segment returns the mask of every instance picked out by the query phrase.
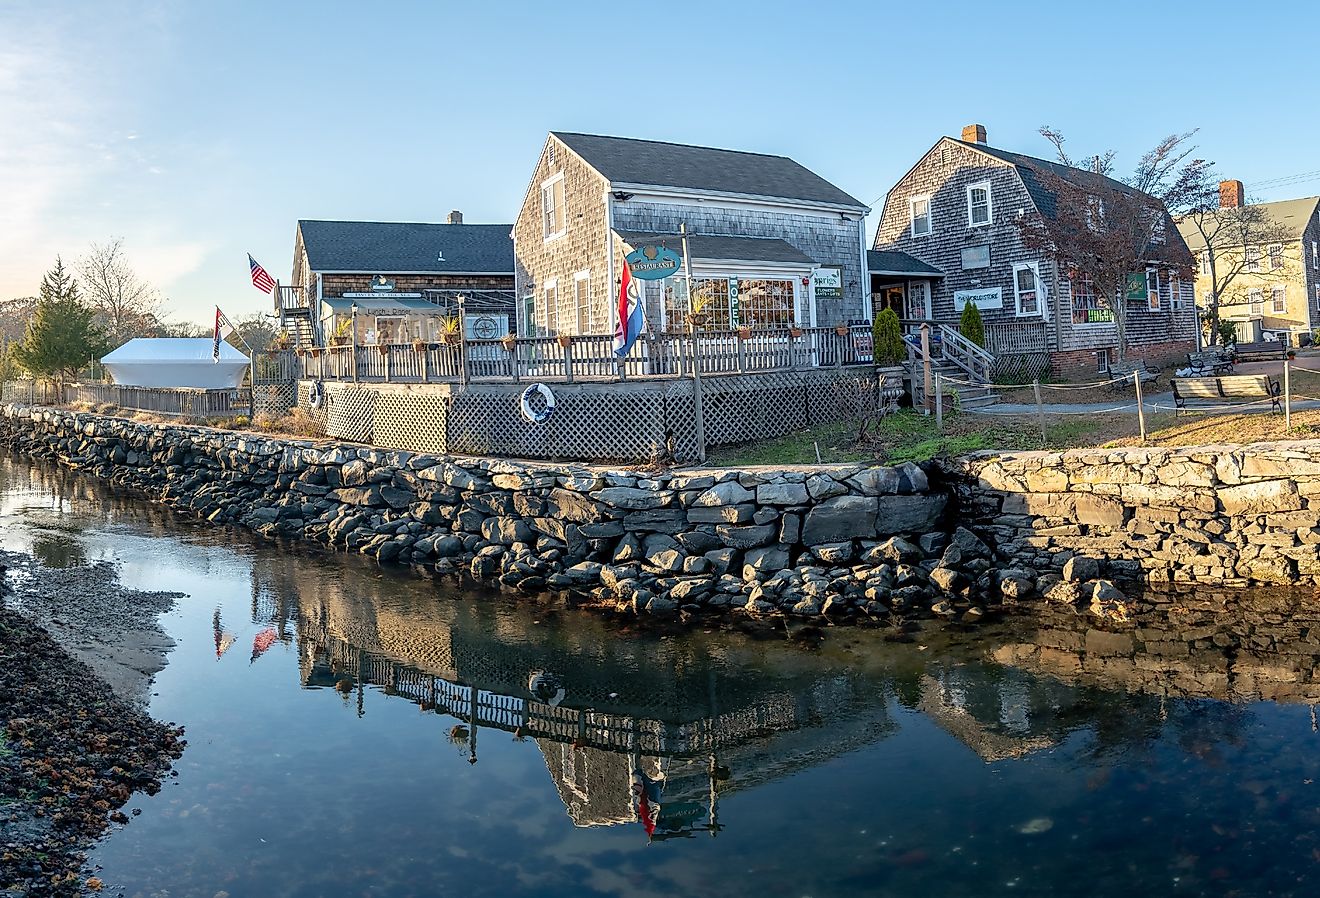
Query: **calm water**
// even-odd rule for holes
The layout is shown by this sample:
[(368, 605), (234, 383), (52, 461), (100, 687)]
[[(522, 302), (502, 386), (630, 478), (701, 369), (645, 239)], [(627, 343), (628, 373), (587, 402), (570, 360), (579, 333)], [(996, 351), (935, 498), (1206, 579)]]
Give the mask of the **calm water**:
[[(0, 456), (0, 539), (58, 566), (113, 559), (127, 586), (189, 593), (162, 622), (177, 644), (153, 691), (152, 714), (187, 726), (189, 744), (174, 784), (131, 803), (143, 812), (94, 851), (106, 880), (129, 895), (216, 896), (728, 895), (732, 896), (1313, 895), (1320, 876), (1320, 748), (1312, 704), (1320, 694), (1320, 614), (1303, 613), (1307, 597), (1262, 595), (1241, 602), (1203, 594), (1146, 613), (1138, 627), (1100, 631), (1069, 615), (1007, 622), (968, 635), (921, 631), (905, 643), (876, 632), (833, 631), (818, 648), (724, 631), (662, 638), (549, 604), (539, 606), (389, 573), (356, 559), (284, 549), (195, 524), (71, 476)], [(638, 769), (655, 783), (659, 822), (651, 837), (633, 809), (632, 782)]]

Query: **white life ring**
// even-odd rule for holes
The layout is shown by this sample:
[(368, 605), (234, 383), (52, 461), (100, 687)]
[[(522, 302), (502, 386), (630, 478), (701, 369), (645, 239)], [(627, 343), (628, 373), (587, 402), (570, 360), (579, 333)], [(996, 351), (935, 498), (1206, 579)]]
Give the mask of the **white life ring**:
[(324, 385), (319, 381), (311, 381), (309, 387), (309, 393), (308, 404), (310, 408), (315, 409), (321, 408), (324, 402)]
[[(535, 383), (530, 385), (521, 393), (520, 406), (522, 414), (528, 421), (538, 425), (544, 425), (551, 417), (555, 409), (555, 399), (554, 395), (548, 386), (542, 383)], [(530, 400), (534, 394), (539, 394), (543, 401), (544, 407), (540, 412), (533, 409)]]

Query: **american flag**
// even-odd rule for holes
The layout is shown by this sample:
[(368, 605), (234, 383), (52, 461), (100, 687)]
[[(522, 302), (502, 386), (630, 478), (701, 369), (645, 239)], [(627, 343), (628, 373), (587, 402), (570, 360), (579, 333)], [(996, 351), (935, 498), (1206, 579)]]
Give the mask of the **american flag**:
[(276, 286), (276, 282), (260, 264), (248, 253), (250, 265), (251, 278), (253, 285), (264, 293), (270, 293)]

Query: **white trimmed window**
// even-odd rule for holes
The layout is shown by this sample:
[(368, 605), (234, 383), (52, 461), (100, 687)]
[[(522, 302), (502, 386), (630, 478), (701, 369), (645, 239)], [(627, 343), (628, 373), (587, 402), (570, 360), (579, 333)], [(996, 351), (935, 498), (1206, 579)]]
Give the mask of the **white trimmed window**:
[(546, 282), (543, 288), (544, 321), (545, 335), (552, 335), (557, 333), (559, 325), (558, 295), (557, 280), (551, 280)]
[(1317, 284), (1314, 289), (1314, 304), (1317, 311), (1320, 312), (1320, 284)]
[(1277, 314), (1284, 314), (1287, 310), (1285, 285), (1273, 285), (1271, 292), (1271, 303), (1272, 313)]
[(1158, 270), (1153, 268), (1149, 268), (1146, 273), (1148, 308), (1151, 311), (1159, 311), (1161, 308), (1160, 281)]
[(1098, 373), (1105, 374), (1109, 373), (1110, 367), (1110, 350), (1106, 348), (1097, 351), (1096, 355), (1097, 361), (1097, 369)]
[(1184, 299), (1182, 295), (1182, 283), (1181, 279), (1177, 273), (1171, 272), (1169, 276), (1171, 303), (1172, 310), (1182, 310), (1185, 306)]
[(1320, 269), (1320, 241), (1312, 240), (1311, 244), (1312, 256), (1312, 267), (1315, 268)]
[(1249, 313), (1253, 315), (1258, 315), (1263, 314), (1263, 293), (1261, 289), (1252, 289), (1248, 291)]
[(1203, 251), (1199, 257), (1200, 268), (1199, 269), (1201, 275), (1210, 275), (1211, 272), (1210, 267), (1211, 257), (1209, 251)]
[(1257, 246), (1247, 246), (1245, 249), (1245, 271), (1256, 272), (1260, 271), (1260, 248)]
[(1283, 250), (1282, 244), (1270, 244), (1267, 248), (1267, 252), (1269, 263), (1270, 270), (1277, 270), (1284, 267)]
[(1016, 306), (1016, 315), (1021, 316), (1041, 316), (1040, 278), (1037, 262), (1014, 263), (1013, 272)]
[(574, 278), (574, 297), (576, 325), (575, 333), (579, 335), (589, 333), (592, 325), (591, 318), (591, 294), (590, 271), (585, 270), (575, 273)]
[(550, 240), (561, 236), (565, 233), (564, 186), (564, 176), (560, 174), (543, 183), (541, 189), (541, 199), (543, 222), (543, 239)]
[(933, 230), (930, 203), (930, 197), (926, 195), (910, 197), (910, 227), (912, 237), (930, 235)]
[(990, 224), (992, 220), (991, 191), (991, 184), (989, 180), (971, 184), (967, 189), (968, 227), (977, 227)]

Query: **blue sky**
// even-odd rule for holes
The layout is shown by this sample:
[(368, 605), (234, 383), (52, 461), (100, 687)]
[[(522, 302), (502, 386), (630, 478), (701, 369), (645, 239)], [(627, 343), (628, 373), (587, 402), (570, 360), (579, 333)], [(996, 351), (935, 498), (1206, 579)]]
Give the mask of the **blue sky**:
[[(297, 218), (440, 221), (454, 207), (470, 222), (512, 222), (546, 131), (562, 129), (686, 142), (789, 155), (874, 207), (889, 187), (937, 138), (973, 121), (986, 124), (992, 145), (1043, 156), (1049, 150), (1036, 131), (1043, 123), (1061, 128), (1078, 155), (1115, 149), (1122, 170), (1165, 133), (1198, 129), (1199, 153), (1249, 184), (1320, 169), (1320, 119), (1315, 114), (1317, 4), (1281, 0), (1253, 7), (1219, 2), (998, 3), (776, 2), (560, 3), (26, 2), (0, 0), (0, 298), (32, 294), (57, 253), (75, 259), (93, 242), (120, 235), (139, 273), (163, 290), (173, 318), (206, 321), (214, 304), (237, 316), (266, 307), (247, 279), (247, 251), (287, 282)], [(1254, 191), (1261, 200), (1320, 193), (1318, 179)]]

